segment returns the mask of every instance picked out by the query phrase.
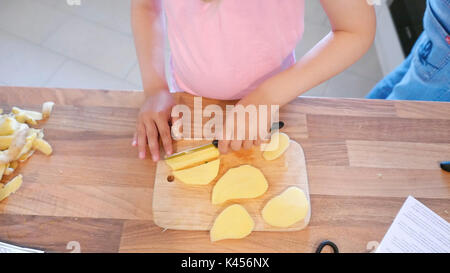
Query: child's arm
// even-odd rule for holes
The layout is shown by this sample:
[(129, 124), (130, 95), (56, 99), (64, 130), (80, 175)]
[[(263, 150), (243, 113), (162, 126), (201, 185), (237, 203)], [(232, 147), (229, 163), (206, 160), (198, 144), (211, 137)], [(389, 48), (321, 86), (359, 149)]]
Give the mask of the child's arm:
[[(247, 105), (251, 104), (256, 105), (276, 105), (283, 106), (303, 93), (336, 75), (344, 70), (359, 59), (370, 47), (374, 38), (376, 27), (375, 9), (363, 0), (321, 0), (322, 5), (330, 20), (332, 31), (304, 56), (292, 67), (266, 80), (255, 90), (239, 101), (238, 104)], [(241, 147), (242, 142), (236, 141), (219, 141), (219, 147), (222, 152), (227, 152), (229, 145), (235, 150)]]
[(165, 79), (164, 58), (164, 40), (162, 22), (161, 0), (132, 0), (131, 8), (132, 18), (132, 27), (134, 35), (136, 49), (139, 62), (145, 95), (146, 99), (142, 106), (137, 120), (136, 131), (133, 141), (133, 146), (138, 146), (139, 156), (142, 159), (146, 157), (146, 146), (148, 145), (153, 161), (159, 160), (159, 148), (158, 135), (160, 136), (165, 150), (168, 154), (172, 153), (172, 141), (168, 122), (170, 117), (171, 110), (174, 103)]

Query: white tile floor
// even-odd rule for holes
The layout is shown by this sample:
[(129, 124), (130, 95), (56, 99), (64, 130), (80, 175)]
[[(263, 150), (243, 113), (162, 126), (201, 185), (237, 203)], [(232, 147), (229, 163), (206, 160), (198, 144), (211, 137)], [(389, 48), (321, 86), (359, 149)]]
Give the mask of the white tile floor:
[[(63, 87), (122, 90), (142, 90), (140, 77), (130, 25), (129, 0), (81, 0), (81, 6), (69, 6), (66, 0), (0, 0), (0, 85), (31, 86)], [(340, 97), (363, 97), (382, 76), (375, 49), (371, 48), (363, 58), (343, 73), (307, 92), (306, 95)], [(298, 59), (329, 32), (329, 22), (318, 0), (306, 0), (305, 30), (304, 37), (296, 49)]]

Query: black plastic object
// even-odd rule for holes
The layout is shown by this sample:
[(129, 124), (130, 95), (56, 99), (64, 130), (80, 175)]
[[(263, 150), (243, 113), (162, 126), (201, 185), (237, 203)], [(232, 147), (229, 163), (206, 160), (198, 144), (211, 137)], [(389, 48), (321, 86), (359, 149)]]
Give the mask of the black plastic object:
[(278, 130), (284, 127), (284, 125), (285, 125), (283, 121), (278, 121), (280, 122), (276, 122), (272, 124), (270, 131), (277, 130)]
[[(273, 123), (271, 129), (270, 128), (271, 132), (273, 130), (278, 130), (284, 127), (284, 125), (285, 125), (283, 121), (278, 121), (280, 122)], [(218, 140), (213, 140), (212, 143), (217, 149), (218, 147)]]
[(217, 149), (218, 147), (218, 140), (213, 140), (212, 143)]
[(329, 246), (333, 249), (333, 253), (339, 253), (339, 250), (336, 244), (328, 240), (325, 240), (320, 243), (316, 250), (316, 253), (321, 253), (323, 249), (325, 246)]
[(441, 169), (445, 171), (450, 172), (450, 161), (445, 161), (447, 162), (441, 162), (440, 165)]

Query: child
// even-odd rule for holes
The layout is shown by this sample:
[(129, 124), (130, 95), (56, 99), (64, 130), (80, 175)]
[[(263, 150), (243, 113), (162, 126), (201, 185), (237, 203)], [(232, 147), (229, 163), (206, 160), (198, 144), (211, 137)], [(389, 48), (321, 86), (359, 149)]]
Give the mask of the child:
[[(164, 28), (167, 31), (171, 50), (171, 84), (173, 91), (183, 91), (199, 96), (225, 100), (237, 98), (240, 105), (285, 105), (298, 96), (341, 72), (359, 59), (370, 47), (374, 38), (376, 23), (374, 9), (364, 0), (321, 0), (321, 4), (328, 16), (332, 31), (295, 64), (294, 52), (297, 43), (301, 41), (303, 30), (304, 0), (132, 0), (132, 24), (146, 99), (140, 110), (133, 145), (138, 147), (140, 159), (145, 159), (147, 144), (154, 162), (159, 160), (159, 138), (167, 155), (173, 152), (169, 121), (174, 102), (164, 75)], [(235, 150), (251, 147), (259, 141), (220, 140), (218, 149), (225, 154), (229, 148)], [(162, 15), (165, 14), (166, 24)]]
[(450, 0), (428, 0), (423, 22), (424, 31), (416, 42), (409, 55), (403, 63), (378, 83), (366, 97), (372, 99), (407, 100), (450, 101), (450, 20), (448, 19), (450, 14)]

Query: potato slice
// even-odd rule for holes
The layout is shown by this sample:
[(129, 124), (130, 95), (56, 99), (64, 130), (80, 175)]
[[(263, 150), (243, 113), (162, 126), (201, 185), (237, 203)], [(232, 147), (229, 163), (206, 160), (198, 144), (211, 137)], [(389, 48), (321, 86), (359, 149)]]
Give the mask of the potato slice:
[(52, 154), (52, 148), (50, 144), (46, 141), (45, 140), (40, 138), (36, 138), (33, 143), (33, 148), (43, 153), (48, 156)]
[(243, 165), (238, 167), (228, 170), (219, 180), (214, 186), (212, 194), (212, 204), (220, 204), (232, 199), (255, 198), (265, 193), (268, 188), (268, 183), (262, 172), (258, 169), (250, 165)]
[(169, 166), (174, 171), (194, 166), (208, 162), (219, 157), (220, 154), (217, 148), (213, 146), (193, 152), (184, 154), (164, 160)]
[(11, 194), (16, 192), (20, 187), (22, 185), (23, 179), (22, 175), (18, 175), (10, 181), (4, 185), (0, 184), (0, 201), (4, 200), (6, 198)]
[(249, 214), (243, 206), (235, 204), (224, 209), (217, 217), (214, 222), (213, 226), (210, 231), (210, 240), (213, 242), (226, 239), (240, 239), (245, 237), (249, 235), (253, 230), (255, 224), (253, 220)]
[(274, 160), (281, 156), (288, 148), (290, 143), (290, 141), (289, 137), (285, 133), (275, 132), (276, 133), (272, 134), (270, 143), (266, 146), (265, 150), (263, 153), (263, 158), (266, 160)]
[(13, 140), (13, 136), (12, 135), (9, 135), (5, 136), (0, 136), (0, 151), (2, 151), (8, 149), (11, 144), (12, 140)]
[(304, 192), (300, 188), (292, 186), (287, 189), (282, 193), (280, 195), (276, 196), (267, 202), (262, 211), (262, 215), (265, 222), (272, 226), (285, 228), (289, 227), (302, 220), (306, 217), (309, 209), (309, 203)]
[(217, 159), (212, 161), (192, 168), (180, 170), (178, 171), (174, 171), (173, 174), (177, 179), (186, 184), (193, 185), (206, 185), (213, 181), (217, 175), (219, 171), (220, 159)]

